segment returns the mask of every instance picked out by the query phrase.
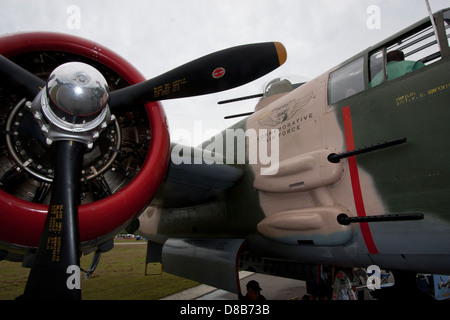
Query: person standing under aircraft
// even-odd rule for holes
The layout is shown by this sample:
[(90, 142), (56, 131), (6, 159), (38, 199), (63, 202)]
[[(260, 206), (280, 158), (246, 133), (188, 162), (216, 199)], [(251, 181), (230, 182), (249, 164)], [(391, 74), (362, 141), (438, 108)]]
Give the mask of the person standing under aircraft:
[(264, 301), (267, 299), (260, 293), (261, 289), (258, 282), (254, 280), (252, 280), (247, 283), (246, 290), (247, 288), (247, 293), (244, 297), (240, 292), (238, 296), (239, 300), (246, 301)]

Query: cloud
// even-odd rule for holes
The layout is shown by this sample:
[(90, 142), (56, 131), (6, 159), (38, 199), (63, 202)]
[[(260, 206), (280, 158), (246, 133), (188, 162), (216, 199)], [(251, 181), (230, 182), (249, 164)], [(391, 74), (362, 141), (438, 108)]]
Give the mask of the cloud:
[[(209, 53), (229, 47), (247, 43), (271, 41), (281, 41), (288, 49), (288, 60), (285, 65), (260, 80), (236, 89), (213, 95), (163, 102), (171, 128), (192, 128), (195, 121), (204, 121), (203, 127), (222, 129), (238, 120), (223, 120), (226, 115), (251, 111), (256, 101), (252, 100), (219, 107), (217, 101), (261, 92), (264, 83), (275, 77), (297, 74), (310, 79), (317, 76), (352, 56), (426, 16), (426, 8), (423, 0), (394, 1), (388, 0), (257, 0), (172, 0), (168, 1), (148, 0), (112, 0), (106, 1), (84, 0), (40, 0), (0, 0), (0, 34), (20, 31), (43, 30), (69, 33), (93, 40), (115, 51), (133, 64), (148, 78), (156, 76), (180, 65)], [(367, 8), (372, 5), (380, 7), (381, 28), (374, 30), (367, 29)], [(80, 28), (70, 29), (67, 24), (70, 14), (66, 11), (70, 5), (78, 6), (80, 10)], [(433, 11), (448, 7), (448, 0), (429, 0)]]

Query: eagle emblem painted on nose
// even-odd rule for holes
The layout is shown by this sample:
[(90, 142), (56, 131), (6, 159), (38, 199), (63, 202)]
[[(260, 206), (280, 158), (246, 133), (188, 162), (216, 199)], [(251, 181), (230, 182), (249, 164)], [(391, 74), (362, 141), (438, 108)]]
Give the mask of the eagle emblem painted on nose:
[(258, 122), (261, 126), (275, 126), (281, 123), (290, 119), (299, 111), (310, 101), (313, 96), (313, 93), (310, 94), (302, 98), (292, 100), (285, 104), (280, 107), (276, 108), (269, 113), (264, 115)]

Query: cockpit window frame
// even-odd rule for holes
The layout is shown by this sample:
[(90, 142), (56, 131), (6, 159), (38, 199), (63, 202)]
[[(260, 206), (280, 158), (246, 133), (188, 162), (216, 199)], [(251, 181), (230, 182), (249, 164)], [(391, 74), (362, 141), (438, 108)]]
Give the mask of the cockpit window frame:
[[(437, 35), (430, 20), (425, 19), (414, 28), (402, 34), (397, 34), (397, 36), (370, 51), (368, 56), (369, 84), (368, 88), (373, 88), (411, 73), (436, 62), (448, 56), (450, 52), (448, 38), (450, 35), (446, 34), (450, 28), (450, 24), (443, 19), (450, 11), (450, 10), (436, 13), (435, 18), (437, 26)], [(412, 61), (418, 63), (412, 69), (400, 76), (396, 76), (390, 79), (389, 72), (389, 61), (387, 61), (387, 54), (394, 51), (400, 51), (404, 53), (405, 61)], [(375, 74), (376, 67), (373, 66), (374, 56), (380, 53), (382, 50), (384, 53), (381, 70), (377, 70), (384, 73)], [(372, 82), (377, 75), (378, 81)], [(447, 41), (442, 41), (443, 38)], [(379, 82), (380, 78), (383, 79)]]
[(328, 76), (327, 97), (328, 101), (328, 105), (333, 105), (352, 96), (365, 90), (365, 60), (364, 56), (360, 56), (346, 64), (331, 72)]
[[(388, 73), (387, 56), (390, 51), (404, 49), (410, 47), (407, 51), (405, 59), (410, 55), (413, 59), (417, 53), (423, 50), (421, 59), (418, 62), (424, 63), (426, 67), (450, 56), (450, 7), (434, 14), (434, 18), (437, 26), (437, 35), (434, 31), (429, 17), (425, 18), (408, 28), (401, 31), (382, 42), (361, 53), (334, 69), (328, 74), (327, 85), (327, 103), (331, 108), (354, 95), (379, 86), (388, 82)], [(357, 62), (362, 61), (360, 69), (363, 77), (359, 83), (360, 87), (351, 94), (343, 93), (345, 90), (345, 86), (341, 84), (341, 90), (337, 86), (339, 75), (344, 82), (345, 69)], [(382, 82), (375, 86), (371, 84), (376, 72), (371, 60), (375, 54), (379, 54), (382, 53), (381, 66), (378, 71), (382, 73)], [(410, 74), (418, 72), (417, 68), (413, 66)], [(405, 48), (405, 42), (409, 44)], [(406, 74), (397, 77), (400, 78), (406, 75)], [(436, 48), (437, 45), (438, 50), (429, 48)], [(439, 47), (439, 43), (444, 44)], [(435, 39), (429, 39), (430, 36)], [(340, 93), (335, 93), (340, 90)]]

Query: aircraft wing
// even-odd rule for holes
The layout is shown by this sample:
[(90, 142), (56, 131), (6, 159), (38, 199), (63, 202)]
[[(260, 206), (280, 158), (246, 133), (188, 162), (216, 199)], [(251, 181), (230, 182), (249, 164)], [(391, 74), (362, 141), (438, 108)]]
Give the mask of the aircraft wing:
[[(243, 174), (243, 169), (239, 167), (225, 164), (215, 163), (210, 164), (206, 162), (201, 149), (173, 144), (171, 146), (171, 161), (167, 173), (163, 182), (151, 204), (153, 206), (171, 208), (192, 206), (221, 196), (227, 189), (231, 187), (240, 179)], [(179, 158), (172, 159), (180, 154), (173, 152), (175, 148), (184, 150), (185, 154), (181, 163)]]

